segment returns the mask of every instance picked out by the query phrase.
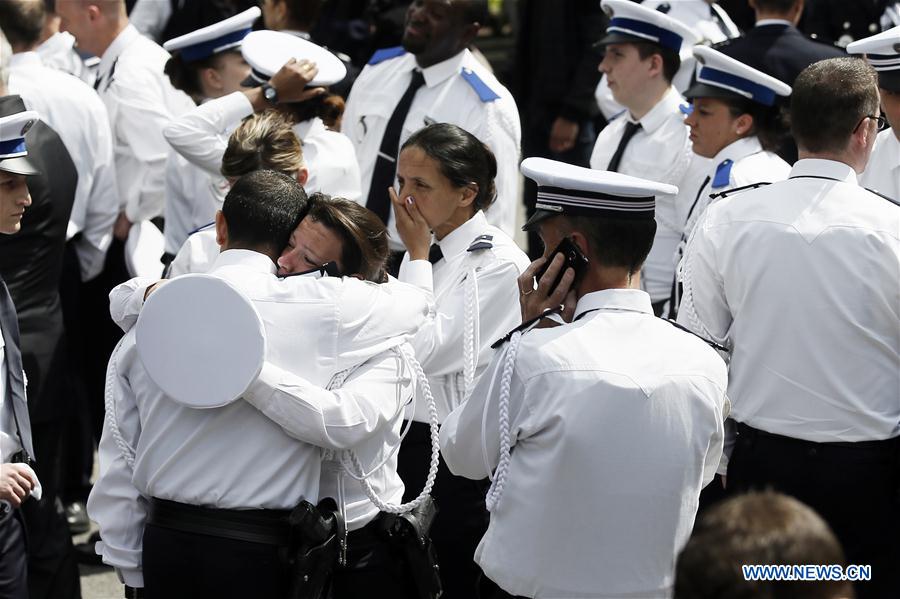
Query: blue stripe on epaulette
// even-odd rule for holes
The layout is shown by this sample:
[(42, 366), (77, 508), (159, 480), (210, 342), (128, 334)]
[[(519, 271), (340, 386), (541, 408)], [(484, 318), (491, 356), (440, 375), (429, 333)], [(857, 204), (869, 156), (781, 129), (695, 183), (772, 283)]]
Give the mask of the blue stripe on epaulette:
[(733, 166), (733, 161), (729, 159), (726, 159), (718, 165), (716, 172), (711, 185), (712, 188), (720, 188), (728, 185), (730, 181), (730, 173)]
[(463, 67), (460, 72), (462, 76), (478, 95), (482, 102), (490, 102), (498, 99), (501, 97), (489, 87), (484, 82), (475, 72), (470, 69)]
[(208, 223), (201, 226), (189, 232), (188, 235), (189, 236), (212, 227), (215, 225), (215, 221)]
[(380, 49), (375, 51), (367, 65), (376, 65), (387, 60), (401, 56), (407, 52), (402, 46), (398, 46), (394, 47)]
[(491, 249), (493, 246), (492, 240), (494, 236), (487, 234), (478, 236), (467, 249), (468, 252), (476, 251), (486, 249)]

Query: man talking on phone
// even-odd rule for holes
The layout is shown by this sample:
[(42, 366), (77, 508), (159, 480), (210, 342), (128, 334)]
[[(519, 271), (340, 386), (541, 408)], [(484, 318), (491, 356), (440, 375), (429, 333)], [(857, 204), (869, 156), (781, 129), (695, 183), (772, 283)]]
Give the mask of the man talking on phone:
[[(728, 413), (726, 366), (716, 351), (700, 338), (654, 316), (649, 295), (639, 287), (639, 272), (655, 237), (655, 197), (676, 194), (676, 187), (607, 171), (597, 171), (539, 158), (525, 159), (521, 172), (538, 183), (537, 210), (525, 227), (536, 229), (546, 250), (518, 279), (523, 324), (496, 345), (502, 345), (468, 399), (449, 415), (441, 429), (441, 452), (451, 472), (477, 480), (492, 475), (493, 483), (487, 497), (491, 523), (474, 556), (487, 577), (503, 588), (488, 597), (590, 597), (663, 596), (671, 593), (675, 555), (688, 539), (696, 514), (700, 489), (713, 478), (722, 453), (724, 416)], [(549, 264), (535, 283), (535, 274)]]

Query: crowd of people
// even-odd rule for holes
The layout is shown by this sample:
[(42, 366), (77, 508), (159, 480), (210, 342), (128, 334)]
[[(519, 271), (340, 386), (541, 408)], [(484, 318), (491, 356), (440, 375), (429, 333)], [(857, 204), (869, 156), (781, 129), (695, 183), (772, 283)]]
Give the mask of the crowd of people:
[[(458, 598), (727, 597), (894, 598), (900, 588), (900, 2), (845, 3), (822, 0), (622, 0), (489, 2), (485, 0), (0, 0), (0, 385), (0, 599), (80, 598), (78, 560), (98, 560), (115, 569), (126, 597)], [(514, 55), (497, 70), (479, 49), (485, 25), (502, 32), (505, 18), (517, 35)], [(93, 524), (100, 530), (75, 547), (71, 538)], [(796, 568), (758, 576), (756, 565)]]

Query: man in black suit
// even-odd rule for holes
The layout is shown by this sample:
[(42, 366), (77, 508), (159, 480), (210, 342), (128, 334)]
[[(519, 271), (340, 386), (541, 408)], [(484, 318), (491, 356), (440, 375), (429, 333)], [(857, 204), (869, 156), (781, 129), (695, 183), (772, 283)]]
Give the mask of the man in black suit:
[[(43, 495), (40, 501), (26, 501), (21, 510), (28, 532), (28, 588), (31, 599), (70, 599), (81, 597), (78, 572), (64, 515), (55, 509), (59, 490), (62, 430), (67, 416), (65, 380), (65, 349), (59, 287), (67, 230), (77, 182), (77, 173), (71, 157), (56, 132), (38, 120), (25, 134), (25, 143), (32, 148), (27, 157), (39, 173), (26, 176), (31, 204), (21, 217), (20, 228), (16, 235), (0, 235), (0, 274), (16, 307), (22, 363), (28, 382), (28, 408), (33, 432), (35, 469), (43, 487)], [(0, 64), (0, 118), (25, 111), (24, 101), (18, 95), (6, 95), (5, 68)]]
[[(804, 10), (804, 0), (748, 0), (756, 15), (756, 25), (742, 36), (722, 42), (713, 48), (741, 62), (788, 84), (792, 85), (801, 71), (814, 62), (846, 55), (842, 50), (831, 45), (814, 41), (798, 30), (796, 26)], [(791, 165), (797, 160), (797, 150), (794, 141), (790, 138), (777, 153)]]

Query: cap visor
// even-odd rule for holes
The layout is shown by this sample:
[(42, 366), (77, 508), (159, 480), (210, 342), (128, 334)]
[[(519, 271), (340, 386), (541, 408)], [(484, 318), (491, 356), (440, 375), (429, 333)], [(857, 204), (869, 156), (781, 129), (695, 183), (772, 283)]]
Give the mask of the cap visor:
[(537, 226), (540, 222), (552, 217), (562, 214), (562, 212), (549, 211), (541, 209), (537, 209), (522, 227), (522, 230), (527, 232), (535, 230)]
[(696, 82), (684, 92), (685, 99), (690, 99), (707, 97), (714, 98), (725, 98), (750, 99), (739, 94), (723, 88), (700, 82)]
[(885, 71), (878, 71), (879, 87), (892, 92), (900, 92), (900, 69)]
[(35, 175), (40, 174), (40, 170), (35, 167), (26, 157), (22, 156), (21, 157), (17, 157), (0, 160), (0, 170), (11, 173), (21, 175)]
[(617, 43), (632, 43), (637, 42), (656, 43), (650, 40), (636, 36), (629, 35), (622, 32), (616, 31), (607, 33), (598, 41), (593, 44), (595, 48)]

